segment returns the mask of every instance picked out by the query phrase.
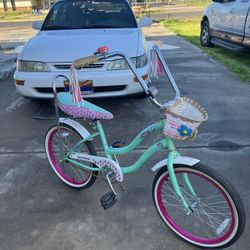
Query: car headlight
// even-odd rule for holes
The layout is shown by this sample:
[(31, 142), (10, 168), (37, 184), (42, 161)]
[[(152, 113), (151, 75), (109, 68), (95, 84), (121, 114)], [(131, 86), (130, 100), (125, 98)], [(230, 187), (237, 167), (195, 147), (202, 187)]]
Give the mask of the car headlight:
[[(114, 60), (109, 63), (107, 69), (111, 71), (112, 70), (127, 70), (130, 68), (125, 60), (126, 59), (116, 59), (118, 60)], [(136, 57), (130, 58), (135, 66), (137, 67), (135, 68), (141, 68), (145, 66), (146, 66), (147, 62), (147, 58), (146, 54), (143, 54), (143, 55)]]
[(136, 68), (141, 68), (146, 66), (147, 64), (147, 55), (145, 54), (142, 55), (138, 57), (136, 57)]
[(18, 60), (17, 63), (17, 71), (24, 72), (49, 72), (50, 70), (47, 64), (43, 62), (33, 61)]

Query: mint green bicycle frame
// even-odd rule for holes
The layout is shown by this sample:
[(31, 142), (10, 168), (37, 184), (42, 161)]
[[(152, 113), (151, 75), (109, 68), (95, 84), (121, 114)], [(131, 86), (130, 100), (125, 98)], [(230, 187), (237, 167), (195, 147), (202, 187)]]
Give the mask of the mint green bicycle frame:
[[(70, 157), (75, 152), (78, 147), (82, 146), (86, 142), (92, 140), (99, 135), (107, 158), (112, 159), (117, 155), (122, 155), (130, 153), (134, 150), (143, 142), (145, 138), (157, 131), (161, 130), (162, 131), (165, 125), (165, 121), (162, 120), (149, 126), (139, 133), (132, 142), (128, 145), (124, 147), (120, 148), (113, 148), (108, 145), (105, 133), (101, 123), (97, 120), (96, 125), (97, 132), (85, 138), (79, 142), (64, 156), (64, 160), (65, 160), (81, 168), (86, 169), (92, 171), (100, 171), (100, 168), (87, 166), (75, 160)], [(167, 137), (163, 137), (165, 138), (155, 143), (147, 149), (142, 154), (136, 162), (130, 166), (122, 166), (121, 169), (124, 174), (131, 173), (137, 170), (155, 153), (162, 149), (168, 149), (169, 153), (167, 157), (167, 165), (170, 178), (176, 193), (180, 198), (185, 208), (187, 209), (188, 213), (191, 213), (192, 211), (180, 189), (175, 173), (174, 168), (174, 160), (181, 155), (176, 149), (172, 140)], [(139, 81), (145, 93), (150, 95), (150, 100), (158, 107), (163, 108), (163, 105), (157, 102), (153, 96), (150, 90), (141, 77), (138, 73), (134, 65), (130, 59), (124, 54), (120, 52), (116, 52), (112, 53), (108, 53), (104, 55), (99, 55), (99, 59), (108, 58), (118, 56), (124, 59), (128, 64), (131, 70)], [(180, 97), (180, 93), (178, 88), (172, 75), (158, 47), (154, 45), (153, 49), (158, 56), (161, 62), (167, 76), (176, 94), (176, 97)], [(194, 197), (198, 197), (197, 196), (190, 182), (187, 174), (183, 174), (184, 183), (190, 191)], [(55, 84), (53, 84), (53, 90), (56, 98), (56, 91)], [(56, 109), (57, 118), (59, 116), (58, 109)], [(60, 128), (59, 119), (58, 121), (58, 128)], [(56, 77), (66, 77), (61, 75), (60, 75)]]
[[(97, 132), (80, 141), (65, 155), (64, 160), (76, 165), (81, 168), (86, 169), (92, 171), (99, 171), (102, 169), (95, 167), (91, 167), (84, 164), (76, 160), (70, 158), (70, 154), (71, 155), (86, 142), (92, 140), (99, 135), (106, 155), (110, 160), (116, 155), (122, 155), (130, 153), (138, 147), (144, 140), (147, 137), (158, 131), (162, 131), (166, 121), (162, 120), (149, 126), (139, 133), (132, 142), (128, 145), (124, 147), (118, 148), (113, 148), (108, 145), (105, 133), (102, 124), (97, 120), (96, 125)], [(181, 155), (176, 149), (173, 142), (169, 137), (165, 137), (165, 138), (155, 143), (143, 152), (139, 158), (135, 163), (130, 166), (121, 166), (122, 172), (125, 174), (132, 173), (139, 169), (152, 155), (160, 150), (164, 149), (168, 149), (169, 153), (167, 158), (168, 168), (169, 175), (175, 191), (182, 201), (183, 204), (190, 214), (192, 211), (187, 202), (181, 191), (174, 170), (174, 160)], [(187, 174), (183, 174), (184, 182), (187, 187), (196, 198), (196, 194), (188, 178)]]

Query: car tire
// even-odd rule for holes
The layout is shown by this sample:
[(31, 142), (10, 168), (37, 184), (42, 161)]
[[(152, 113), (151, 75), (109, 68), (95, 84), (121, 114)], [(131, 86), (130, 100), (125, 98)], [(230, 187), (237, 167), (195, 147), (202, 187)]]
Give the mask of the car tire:
[(200, 38), (200, 42), (201, 46), (206, 47), (213, 47), (214, 45), (211, 41), (211, 37), (212, 39), (210, 32), (210, 26), (208, 21), (204, 21), (201, 26)]

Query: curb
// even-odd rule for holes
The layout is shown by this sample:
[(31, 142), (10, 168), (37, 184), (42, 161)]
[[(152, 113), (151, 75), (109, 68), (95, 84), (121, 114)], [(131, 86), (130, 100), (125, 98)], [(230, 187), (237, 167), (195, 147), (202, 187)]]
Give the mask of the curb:
[(5, 80), (10, 77), (13, 76), (14, 72), (16, 68), (16, 63), (17, 55), (12, 55), (4, 59), (0, 59), (0, 80)]
[[(23, 45), (25, 42), (19, 41), (21, 42), (9, 42), (7, 43), (8, 42), (1, 43), (0, 41), (0, 51), (10, 50), (14, 50), (19, 46)], [(1, 56), (0, 59), (1, 61)]]
[(17, 50), (18, 47), (23, 45), (25, 43), (20, 41), (19, 42), (15, 42), (3, 43), (0, 44), (0, 82), (1, 80), (5, 80), (8, 78), (12, 77), (14, 73), (16, 68), (16, 64), (18, 52)]

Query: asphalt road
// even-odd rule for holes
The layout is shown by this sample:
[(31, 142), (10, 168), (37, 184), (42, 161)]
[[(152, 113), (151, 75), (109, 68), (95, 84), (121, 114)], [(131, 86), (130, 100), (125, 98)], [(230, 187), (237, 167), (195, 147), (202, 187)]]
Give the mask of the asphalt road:
[(32, 24), (32, 21), (14, 21), (10, 22), (0, 22), (0, 29), (3, 28), (15, 28), (13, 29), (18, 28), (30, 28)]
[[(44, 136), (47, 130), (54, 122), (53, 107), (50, 102), (29, 101), (16, 94), (12, 79), (0, 82), (1, 89), (0, 94), (0, 190), (0, 250), (42, 250), (73, 249), (94, 250), (98, 249), (109, 250), (130, 250), (197, 249), (179, 239), (165, 227), (155, 211), (151, 196), (151, 186), (155, 174), (150, 169), (153, 164), (166, 157), (166, 152), (161, 152), (154, 156), (145, 164), (144, 168), (131, 175), (127, 175), (123, 184), (126, 189), (123, 193), (117, 188), (119, 199), (115, 206), (106, 211), (102, 209), (99, 203), (99, 199), (108, 189), (107, 184), (98, 180), (93, 187), (87, 190), (76, 191), (64, 185), (51, 170), (44, 154)], [(188, 96), (202, 104), (207, 110), (209, 114), (209, 120), (199, 128), (198, 138), (193, 142), (189, 141), (177, 142), (178, 148), (183, 155), (199, 158), (202, 163), (219, 172), (233, 184), (238, 191), (245, 205), (248, 218), (250, 211), (250, 184), (249, 180), (250, 174), (250, 118), (249, 114), (250, 102), (250, 83), (240, 81), (223, 66), (210, 58), (200, 50), (182, 39), (170, 34), (149, 32), (148, 40), (159, 41), (164, 45), (171, 45), (175, 47), (162, 46), (164, 55), (173, 73), (182, 94)], [(128, 143), (142, 128), (159, 119), (160, 112), (145, 98), (131, 97), (125, 98), (91, 100), (96, 104), (101, 106), (114, 114), (114, 119), (103, 123), (110, 141), (123, 140)], [(248, 249), (249, 242), (250, 224), (247, 220), (245, 232), (238, 242), (227, 249), (234, 250)], [(159, 91), (158, 99), (162, 102), (170, 99), (172, 95), (171, 89), (165, 80), (155, 84)], [(134, 162), (144, 150), (153, 142), (149, 139), (134, 155), (120, 159), (123, 165)], [(99, 153), (102, 153), (98, 140), (95, 144)], [(90, 127), (87, 123), (83, 121), (84, 126)], [(39, 117), (44, 119), (33, 119)]]

